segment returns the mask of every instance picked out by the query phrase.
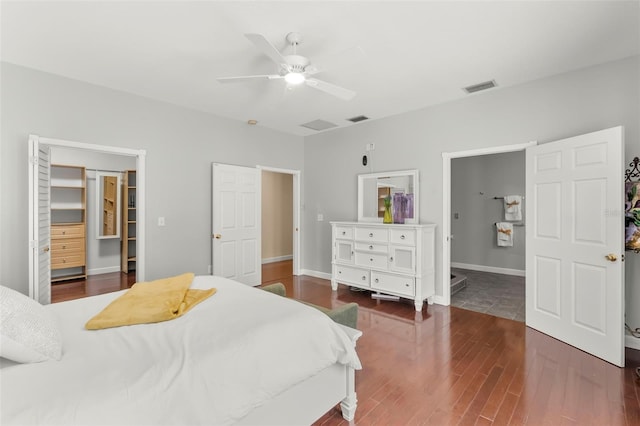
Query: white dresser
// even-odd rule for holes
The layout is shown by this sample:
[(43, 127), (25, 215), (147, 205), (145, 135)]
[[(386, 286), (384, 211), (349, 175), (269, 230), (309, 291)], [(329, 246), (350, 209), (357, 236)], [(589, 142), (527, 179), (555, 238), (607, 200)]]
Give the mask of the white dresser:
[(332, 289), (337, 290), (338, 282), (350, 286), (369, 289), (381, 293), (413, 299), (417, 312), (422, 310), (424, 300), (429, 299), (435, 294), (434, 262), (435, 224), (411, 224), (403, 225), (355, 222), (332, 222)]

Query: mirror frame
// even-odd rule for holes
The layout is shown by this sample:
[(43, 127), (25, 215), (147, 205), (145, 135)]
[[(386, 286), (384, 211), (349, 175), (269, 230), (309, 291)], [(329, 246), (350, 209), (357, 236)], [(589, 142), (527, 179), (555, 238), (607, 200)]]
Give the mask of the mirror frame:
[[(95, 195), (96, 205), (95, 219), (96, 225), (96, 239), (113, 239), (121, 237), (121, 227), (122, 205), (121, 207), (122, 199), (121, 188), (122, 182), (121, 173), (113, 172), (96, 171), (96, 197)], [(103, 221), (102, 212), (103, 214), (101, 201), (103, 198), (103, 192), (104, 190), (102, 182), (104, 177), (116, 177), (116, 225), (115, 223), (116, 231), (114, 235), (103, 235), (102, 231)]]
[(409, 170), (391, 171), (385, 172), (362, 174), (358, 174), (358, 222), (382, 223), (383, 218), (377, 217), (372, 217), (364, 216), (364, 180), (368, 178), (397, 177), (409, 176), (413, 178), (414, 184), (414, 214), (412, 219), (405, 219), (405, 224), (418, 224), (420, 219), (419, 212), (420, 197), (419, 196), (419, 171), (416, 169), (411, 169)]

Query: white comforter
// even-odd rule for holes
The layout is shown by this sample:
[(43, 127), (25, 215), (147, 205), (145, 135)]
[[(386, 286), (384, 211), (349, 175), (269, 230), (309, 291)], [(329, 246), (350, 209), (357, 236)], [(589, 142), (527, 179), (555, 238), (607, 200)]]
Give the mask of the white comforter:
[(351, 342), (342, 330), (325, 315), (311, 307), (219, 277), (202, 276), (195, 278), (192, 288), (217, 288), (218, 292), (178, 319), (162, 323), (130, 326), (89, 332), (83, 328), (86, 321), (123, 292), (115, 293), (51, 305), (49, 309), (56, 315), (63, 337), (63, 358), (59, 361), (13, 365), (0, 369), (1, 424), (59, 424), (63, 425), (118, 424), (136, 425), (151, 424), (230, 424), (272, 397), (337, 362), (359, 369), (360, 363)]

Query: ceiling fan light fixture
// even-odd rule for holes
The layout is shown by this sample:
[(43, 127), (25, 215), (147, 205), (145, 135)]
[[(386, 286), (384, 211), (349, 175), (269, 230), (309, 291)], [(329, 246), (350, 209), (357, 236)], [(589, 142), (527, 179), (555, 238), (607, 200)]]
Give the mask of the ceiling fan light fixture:
[(286, 74), (284, 78), (286, 82), (293, 85), (297, 85), (302, 83), (305, 81), (305, 77), (302, 73), (296, 72), (290, 72)]

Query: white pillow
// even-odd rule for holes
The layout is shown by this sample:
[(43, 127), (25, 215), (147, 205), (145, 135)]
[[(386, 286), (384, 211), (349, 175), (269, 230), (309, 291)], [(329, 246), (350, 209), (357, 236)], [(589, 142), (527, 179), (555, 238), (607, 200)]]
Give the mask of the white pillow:
[(21, 293), (0, 285), (0, 356), (20, 363), (41, 362), (51, 359), (58, 360), (62, 357), (62, 341), (60, 333), (52, 315), (42, 305)]

